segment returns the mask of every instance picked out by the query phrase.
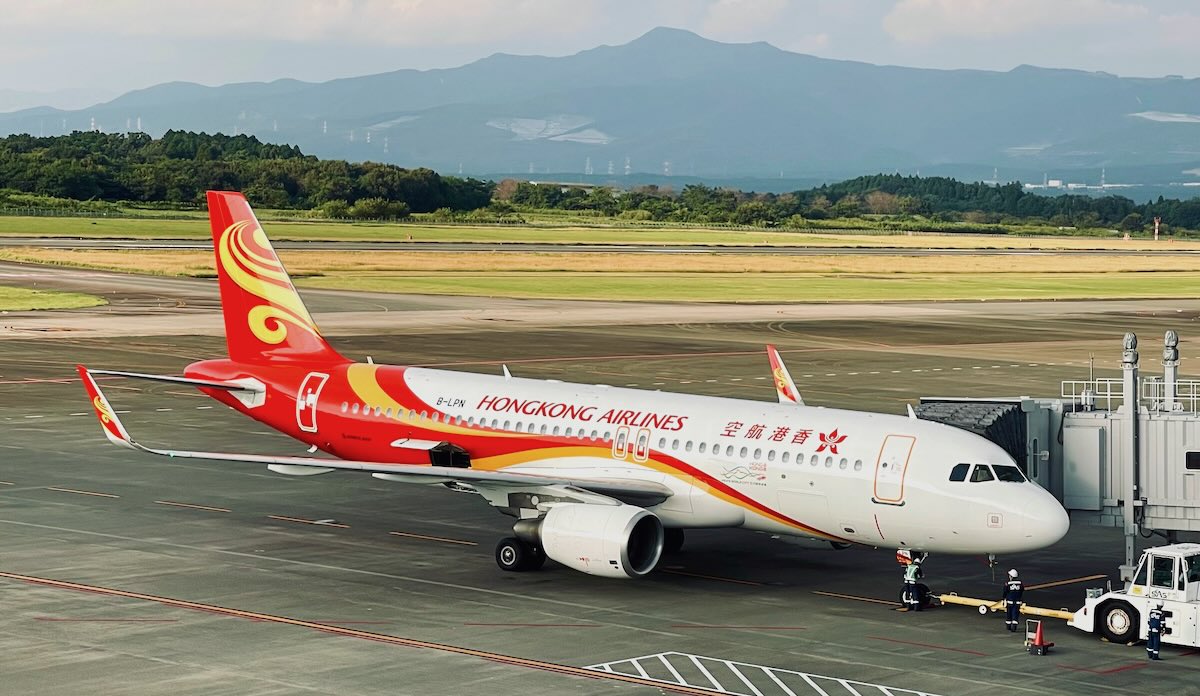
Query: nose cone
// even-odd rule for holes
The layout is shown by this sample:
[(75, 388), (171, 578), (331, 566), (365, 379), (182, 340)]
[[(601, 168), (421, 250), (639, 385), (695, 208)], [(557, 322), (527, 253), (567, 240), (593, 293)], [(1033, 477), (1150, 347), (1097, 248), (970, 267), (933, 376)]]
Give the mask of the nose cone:
[(1024, 516), (1024, 531), (1031, 550), (1044, 548), (1055, 544), (1064, 537), (1069, 529), (1069, 515), (1059, 502), (1047, 491), (1041, 490), (1039, 495), (1029, 505)]

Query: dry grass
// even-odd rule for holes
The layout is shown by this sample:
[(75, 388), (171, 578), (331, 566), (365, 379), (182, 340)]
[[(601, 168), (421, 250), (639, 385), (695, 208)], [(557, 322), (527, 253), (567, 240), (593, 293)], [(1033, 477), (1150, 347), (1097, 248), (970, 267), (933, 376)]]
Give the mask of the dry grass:
[[(286, 250), (279, 255), (293, 276), (337, 276), (363, 273), (386, 274), (451, 272), (455, 273), (554, 272), (601, 273), (810, 273), (833, 274), (916, 274), (1174, 272), (1200, 271), (1200, 255), (1184, 254), (1129, 256), (1044, 254), (1015, 256), (999, 255), (907, 255), (902, 252), (884, 255), (827, 254), (807, 256), (727, 254), (654, 254), (466, 252), (462, 253), (417, 252), (354, 252)], [(211, 276), (215, 274), (211, 251), (133, 250), (92, 251), (27, 248), (0, 249), (0, 259), (5, 260), (166, 275)]]

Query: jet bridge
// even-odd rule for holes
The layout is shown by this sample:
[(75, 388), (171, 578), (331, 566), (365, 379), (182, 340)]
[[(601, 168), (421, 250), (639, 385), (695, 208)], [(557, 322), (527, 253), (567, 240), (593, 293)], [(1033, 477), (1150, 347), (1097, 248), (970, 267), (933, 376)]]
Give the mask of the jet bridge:
[(1200, 532), (1200, 380), (1183, 380), (1178, 377), (1179, 354), (1177, 333), (1169, 330), (1164, 338), (1161, 376), (1141, 376), (1137, 337), (1130, 332), (1124, 336), (1121, 377), (1063, 381), (1058, 398), (1008, 397), (984, 398), (923, 397), (916, 415), (976, 432), (1003, 446), (1032, 478), (1056, 496), (1071, 513), (1072, 523), (1124, 528), (1126, 564), (1121, 567), (1122, 580), (1130, 579), (1136, 559), (1136, 537), (1158, 535), (1173, 543), (1181, 532)]

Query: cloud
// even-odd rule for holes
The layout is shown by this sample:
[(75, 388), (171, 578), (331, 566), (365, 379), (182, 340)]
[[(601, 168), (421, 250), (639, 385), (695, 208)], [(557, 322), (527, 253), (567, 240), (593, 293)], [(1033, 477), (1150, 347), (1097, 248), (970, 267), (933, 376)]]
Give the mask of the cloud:
[(1194, 49), (1200, 33), (1200, 15), (1186, 14), (1161, 15), (1158, 19), (1163, 43), (1175, 47), (1183, 47)]
[(192, 3), (165, 2), (152, 0), (111, 0), (83, 3), (71, 0), (44, 0), (34, 3), (1, 0), (0, 11), (5, 15), (4, 34), (47, 29), (52, 17), (53, 31), (132, 38), (169, 36), (178, 38), (253, 39), (292, 41), (362, 41), (386, 45), (462, 44), (543, 35), (549, 26), (560, 32), (573, 32), (587, 27), (600, 9), (599, 0), (459, 0), (452, 3), (436, 0), (296, 0), (284, 3), (261, 0), (208, 0)]
[(1145, 18), (1149, 11), (1143, 5), (1113, 0), (900, 0), (884, 18), (883, 25), (886, 32), (899, 41), (922, 43), (944, 38), (992, 38), (1052, 27), (1131, 21)]
[(788, 0), (715, 0), (708, 5), (700, 24), (700, 33), (717, 39), (752, 40), (759, 38), (764, 29), (772, 28), (789, 6)]

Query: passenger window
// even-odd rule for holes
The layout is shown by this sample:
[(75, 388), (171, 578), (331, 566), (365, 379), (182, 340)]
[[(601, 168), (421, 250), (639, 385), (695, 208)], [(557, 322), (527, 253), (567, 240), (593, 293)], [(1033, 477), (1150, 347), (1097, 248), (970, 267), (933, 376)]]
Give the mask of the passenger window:
[(811, 456), (810, 462), (811, 466), (817, 466), (819, 462), (819, 457), (815, 454)]
[(966, 480), (968, 473), (970, 469), (970, 465), (966, 463), (960, 463), (954, 466), (950, 474), (949, 479), (952, 482), (961, 482)]
[(680, 445), (680, 441), (678, 439), (674, 439), (671, 444), (671, 449), (674, 450), (678, 450)]
[(776, 454), (775, 449), (774, 451), (773, 449), (768, 451), (767, 456), (767, 462), (771, 462), (775, 460)]
[(341, 408), (341, 412), (344, 413), (348, 412), (349, 406), (348, 402), (342, 402)]
[(599, 432), (596, 430), (592, 430), (590, 434), (590, 439), (594, 441), (599, 437)]
[(1151, 586), (1166, 589), (1174, 589), (1174, 558), (1159, 556), (1154, 556), (1152, 561)]
[(567, 437), (571, 437), (573, 432), (573, 428), (571, 427), (566, 427), (564, 432), (564, 436)]
[(666, 439), (664, 438), (660, 438), (658, 442), (658, 448), (661, 452), (661, 450), (665, 450), (666, 446)]
[(863, 467), (863, 463), (862, 460), (856, 460), (854, 464), (854, 470), (857, 471), (861, 471)]
[(833, 463), (833, 459), (831, 456), (827, 456), (825, 460), (825, 467), (827, 468), (831, 468)]
[(359, 405), (360, 404), (356, 403), (352, 405), (352, 410), (350, 411), (354, 414), (358, 414), (359, 410)]
[(392, 410), (390, 406), (385, 409), (384, 414), (385, 417), (390, 419), (392, 415)]
[(748, 448), (746, 447), (741, 447), (739, 452), (739, 456), (743, 459), (747, 457), (748, 453)]
[(847, 468), (848, 464), (848, 460), (845, 458), (841, 458), (839, 462), (839, 469), (844, 470)]
[(553, 436), (558, 436), (560, 433), (560, 426), (554, 426), (552, 432)]
[(753, 457), (754, 459), (758, 460), (762, 458), (762, 452), (761, 448), (757, 448), (754, 450)]
[(691, 452), (693, 447), (693, 442), (689, 440), (687, 440), (684, 447), (686, 453), (687, 452)]
[(1000, 481), (1021, 483), (1026, 481), (1026, 479), (1018, 467), (1009, 465), (994, 465), (993, 468), (997, 477)]
[(785, 464), (789, 462), (790, 454), (789, 452), (785, 451), (781, 454), (781, 462)]
[(975, 465), (971, 477), (971, 482), (984, 482), (993, 480), (994, 476), (990, 468), (985, 465)]
[(734, 453), (734, 447), (733, 445), (729, 445), (726, 449), (725, 456), (728, 457), (732, 458)]
[(376, 417), (380, 416), (382, 412), (382, 408), (379, 406), (375, 406), (374, 410), (374, 414)]
[(543, 423), (540, 427), (540, 434), (544, 435), (548, 433), (548, 428), (547, 424)]

